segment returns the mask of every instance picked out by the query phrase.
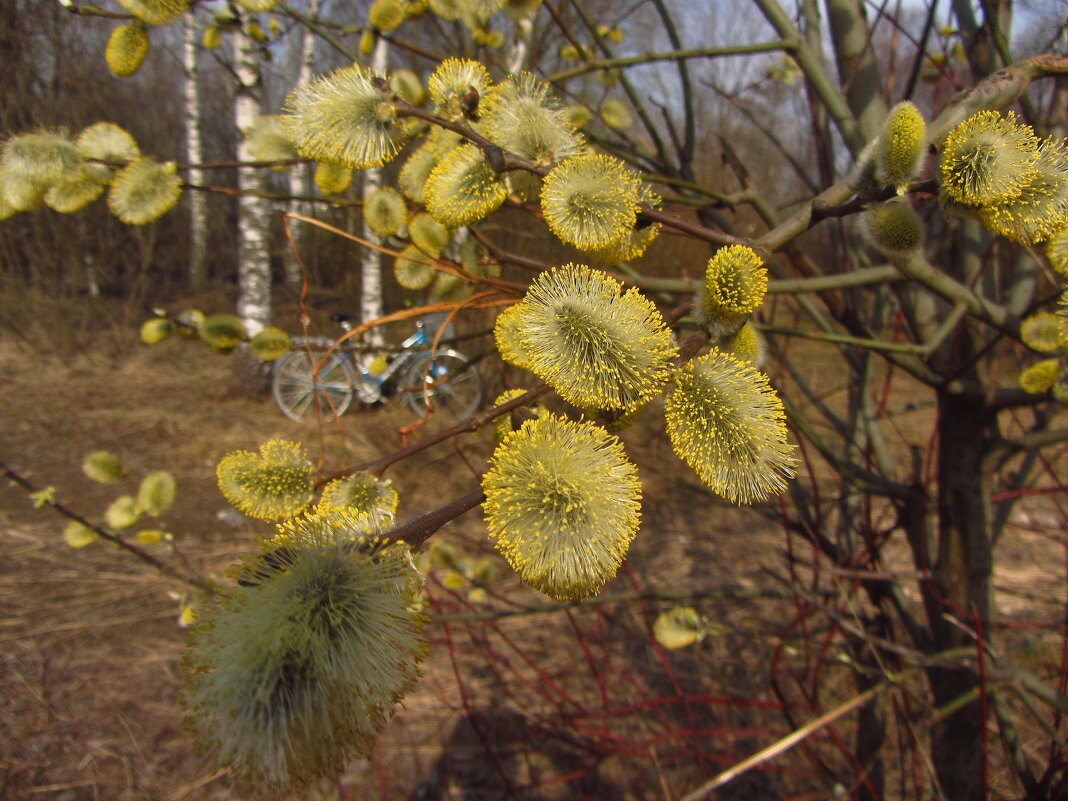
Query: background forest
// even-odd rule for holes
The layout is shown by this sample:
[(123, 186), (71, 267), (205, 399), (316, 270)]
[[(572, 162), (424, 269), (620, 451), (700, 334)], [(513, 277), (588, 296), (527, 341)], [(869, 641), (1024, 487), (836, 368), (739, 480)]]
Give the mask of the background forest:
[[(632, 0), (419, 0), (247, 2), (0, 0), (0, 53), (7, 55), (0, 115), (0, 471), (0, 794), (0, 798), (228, 799), (250, 797), (428, 799), (1068, 799), (1068, 607), (1065, 474), (1068, 331), (1062, 294), (1068, 267), (1068, 6), (1063, 0), (875, 2), (859, 0)], [(384, 695), (354, 708), (382, 724), (376, 738), (309, 694), (314, 733), (289, 710), (248, 727), (204, 708), (200, 675), (223, 676), (228, 666), (204, 656), (204, 642), (298, 563), (247, 498), (235, 500), (219, 464), (276, 440), (290, 443), (310, 499), (332, 481), (364, 476), (383, 499), (382, 534), (412, 544), (425, 637)], [(374, 357), (403, 341), (426, 306), (451, 318), (450, 344), (471, 355), (486, 395), (474, 417), (458, 421), (357, 395), (349, 412), (287, 420), (267, 396), (273, 367), (235, 340), (215, 353), (194, 335), (157, 340), (143, 324), (237, 313), (245, 340), (266, 328), (339, 339), (331, 313), (351, 314)], [(503, 544), (499, 479), (518, 443), (549, 420), (612, 443), (640, 479), (641, 518), (608, 569), (576, 589), (534, 576)], [(533, 338), (536, 301), (565, 263), (592, 264), (603, 294), (636, 287), (668, 343), (644, 364), (657, 385), (619, 403), (594, 401), (559, 377), (566, 350), (539, 362)], [(175, 164), (182, 197), (156, 219), (122, 222), (113, 182), (94, 203), (64, 214), (44, 188), (16, 214), (17, 144), (23, 134), (74, 135), (103, 120), (129, 131), (142, 155)], [(405, 133), (398, 156), (355, 165), (333, 140), (314, 153), (313, 86), (328, 94), (346, 73), (376, 99), (377, 125)], [(608, 226), (618, 195), (635, 192), (619, 234), (599, 244), (570, 228), (548, 196), (563, 183), (581, 232)], [(450, 203), (478, 181), (501, 201), (460, 221)], [(995, 200), (978, 199), (985, 165), (1014, 189)], [(115, 43), (119, 28), (149, 36), (143, 63)], [(398, 187), (400, 223), (381, 224), (382, 187)], [(561, 178), (593, 152), (616, 172)], [(612, 527), (619, 504), (588, 499), (600, 529)], [(173, 480), (155, 508), (143, 484), (162, 470)], [(695, 401), (697, 425), (685, 405), (719, 374), (737, 377)], [(714, 305), (717, 292), (754, 298), (738, 312)], [(279, 668), (275, 683), (299, 699), (300, 681)], [(702, 424), (738, 413), (740, 435)], [(462, 58), (463, 79), (447, 85), (445, 58)], [(471, 172), (447, 185), (447, 168), (471, 157)], [(506, 107), (527, 91), (531, 118)], [(128, 159), (95, 158), (94, 166), (120, 171)], [(951, 171), (954, 161), (976, 165), (971, 181)], [(898, 142), (915, 153), (891, 169)], [(139, 525), (115, 512), (125, 496)], [(355, 101), (336, 110), (358, 121)]]

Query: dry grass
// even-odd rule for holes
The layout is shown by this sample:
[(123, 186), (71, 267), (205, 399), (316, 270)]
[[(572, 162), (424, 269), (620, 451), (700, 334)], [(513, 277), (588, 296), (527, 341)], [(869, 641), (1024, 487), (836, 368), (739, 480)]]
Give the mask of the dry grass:
[[(441, 587), (442, 570), (430, 576), (432, 646), (422, 680), (384, 733), (374, 753), (307, 795), (316, 799), (671, 799), (790, 731), (781, 712), (752, 702), (773, 702), (767, 667), (777, 651), (782, 688), (800, 721), (812, 715), (792, 677), (807, 676), (809, 654), (777, 650), (787, 640), (798, 646), (798, 630), (785, 631), (797, 607), (759, 594), (785, 588), (782, 531), (771, 508), (761, 511), (732, 509), (693, 484), (656, 428), (655, 409), (624, 435), (644, 480), (643, 528), (623, 573), (605, 591), (623, 600), (566, 611), (521, 586), (502, 563), (486, 604)], [(126, 800), (233, 799), (226, 775), (195, 749), (181, 723), (179, 660), (184, 641), (171, 592), (184, 589), (103, 544), (72, 551), (60, 539), (63, 521), (49, 510), (34, 510), (24, 492), (0, 485), (0, 745), (0, 799)], [(179, 481), (179, 502), (165, 518), (192, 572), (219, 575), (270, 527), (218, 517), (227, 507), (214, 485), (213, 466), (221, 454), (277, 436), (302, 440), (334, 469), (376, 458), (398, 447), (397, 428), (410, 421), (400, 404), (345, 415), (342, 430), (289, 423), (271, 405), (227, 396), (228, 362), (195, 343), (170, 341), (154, 348), (121, 348), (62, 359), (0, 344), (0, 402), (5, 410), (0, 457), (39, 485), (55, 485), (60, 500), (93, 518), (150, 469), (168, 468)], [(1034, 625), (1058, 619), (1063, 572), (1057, 567), (1063, 536), (1046, 517), (1018, 521), (1002, 541), (998, 576), (1009, 620)], [(443, 444), (389, 471), (401, 496), (400, 519), (422, 513), (473, 488), (493, 443), (484, 431), (457, 445)], [(826, 775), (813, 768), (812, 753), (849, 772), (844, 759), (826, 738), (816, 737), (809, 752), (790, 753), (719, 798), (819, 797), (829, 792)], [(725, 627), (722, 633), (682, 652), (662, 652), (650, 638), (649, 623), (670, 602), (635, 601), (636, 595), (704, 595), (689, 603)], [(130, 476), (119, 488), (91, 483), (78, 468), (83, 453), (98, 447), (121, 454)], [(471, 559), (493, 554), (477, 512), (470, 512), (439, 534)], [(833, 651), (826, 656), (822, 709), (848, 698), (855, 689)], [(1040, 634), (1025, 638), (1033, 667), (1049, 667), (1058, 639)], [(817, 616), (805, 636), (817, 642), (828, 621)]]
[[(217, 775), (209, 757), (197, 754), (180, 722), (178, 663), (185, 635), (176, 624), (178, 605), (168, 594), (184, 589), (102, 543), (75, 552), (61, 542), (63, 520), (48, 510), (34, 510), (26, 495), (11, 485), (0, 487), (4, 558), (0, 571), (0, 606), (8, 611), (0, 627), (4, 665), (0, 693), (4, 719), (13, 722), (0, 745), (0, 797), (73, 799), (230, 798), (226, 777)], [(507, 782), (519, 798), (569, 798), (577, 786), (602, 784), (607, 797), (642, 797), (615, 784), (635, 772), (599, 735), (568, 741), (567, 705), (549, 686), (584, 704), (598, 688), (590, 663), (576, 662), (576, 649), (595, 643), (634, 687), (613, 689), (613, 703), (673, 692), (648, 642), (647, 621), (634, 603), (575, 612), (574, 625), (542, 597), (522, 588), (502, 565), (491, 603), (477, 607), (431, 582), (442, 613), (487, 614), (487, 618), (431, 626), (432, 650), (422, 681), (384, 735), (372, 761), (355, 763), (322, 797), (407, 797), (421, 787), (422, 797), (499, 798)], [(322, 447), (334, 467), (378, 457), (399, 445), (397, 428), (410, 421), (401, 404), (345, 415), (343, 433), (329, 427), (321, 443), (316, 426), (289, 423), (269, 404), (225, 396), (229, 364), (197, 344), (171, 340), (155, 347), (58, 359), (7, 346), (0, 350), (0, 370), (7, 378), (0, 390), (9, 426), (0, 457), (39, 485), (56, 486), (58, 499), (96, 520), (113, 497), (135, 489), (138, 478), (151, 469), (166, 468), (178, 478), (179, 500), (165, 521), (193, 572), (218, 574), (270, 528), (247, 521), (233, 527), (217, 517), (227, 507), (214, 485), (212, 467), (222, 453), (276, 436), (304, 440), (314, 454)], [(681, 489), (652, 471), (647, 482), (646, 530), (635, 546), (633, 563), (643, 565), (642, 591), (677, 591), (682, 587), (754, 587), (759, 564), (737, 569), (753, 540), (733, 541), (720, 534), (739, 525), (742, 514), (729, 509), (713, 523), (709, 498), (697, 488)], [(410, 518), (476, 486), (475, 472), (493, 447), (487, 432), (459, 446), (445, 444), (395, 468), (390, 474), (401, 493), (400, 517)], [(78, 468), (83, 454), (98, 447), (121, 454), (129, 475), (119, 486), (90, 482)], [(493, 555), (476, 511), (441, 532), (467, 556)], [(698, 687), (703, 659), (737, 663), (736, 655), (714, 657), (712, 646), (679, 660), (680, 680)], [(642, 428), (633, 435), (655, 461), (674, 456)], [(639, 717), (624, 718), (627, 737), (639, 740)], [(662, 491), (667, 498), (686, 492), (688, 506), (655, 502)], [(545, 782), (558, 774), (591, 772), (575, 782)], [(637, 786), (648, 789), (668, 780), (653, 771)], [(518, 606), (543, 607), (531, 613), (494, 619)], [(486, 758), (486, 733), (498, 749), (498, 764)], [(644, 734), (671, 727), (675, 709)], [(625, 579), (617, 579), (610, 592), (633, 593)], [(709, 524), (694, 528), (693, 515), (705, 513)], [(756, 681), (731, 694), (758, 693)], [(685, 777), (687, 769), (673, 766), (662, 771)]]

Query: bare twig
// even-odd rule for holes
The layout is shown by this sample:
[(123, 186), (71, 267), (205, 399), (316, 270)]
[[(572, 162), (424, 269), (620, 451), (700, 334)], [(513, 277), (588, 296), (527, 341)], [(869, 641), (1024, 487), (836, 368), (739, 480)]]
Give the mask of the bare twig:
[(681, 801), (699, 801), (707, 797), (712, 792), (759, 765), (772, 759), (799, 744), (816, 732), (851, 711), (868, 703), (880, 693), (893, 686), (892, 682), (887, 680), (854, 697), (801, 727), (775, 743), (763, 749), (718, 775), (684, 797)]
[[(78, 523), (95, 533), (98, 537), (119, 547), (162, 574), (195, 588), (213, 594), (220, 592), (219, 587), (206, 579), (185, 573), (159, 559), (155, 556), (108, 530), (91, 522), (62, 503), (52, 498), (45, 498), (43, 503), (67, 519)], [(39, 497), (40, 489), (17, 471), (0, 461), (0, 473), (9, 479), (29, 494)]]

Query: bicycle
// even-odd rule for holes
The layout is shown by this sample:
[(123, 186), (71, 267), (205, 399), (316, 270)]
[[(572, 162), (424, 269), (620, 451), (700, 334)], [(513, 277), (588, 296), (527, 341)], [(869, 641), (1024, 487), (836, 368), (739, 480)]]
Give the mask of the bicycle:
[[(295, 349), (273, 361), (272, 391), (277, 407), (290, 419), (300, 422), (315, 403), (323, 414), (340, 416), (348, 409), (354, 398), (367, 405), (376, 405), (402, 392), (411, 410), (422, 417), (434, 411), (443, 410), (457, 420), (470, 416), (481, 404), (483, 397), (483, 381), (475, 365), (461, 352), (451, 349), (431, 349), (424, 321), (416, 320), (416, 332), (401, 343), (397, 350), (388, 356), (382, 369), (370, 370), (378, 359), (370, 359), (367, 366), (357, 355), (376, 353), (377, 349), (342, 344), (322, 362), (316, 375), (314, 368), (320, 356), (310, 357), (308, 350), (326, 352), (335, 342), (327, 337), (293, 337)], [(336, 314), (331, 317), (345, 331), (351, 330), (352, 318)]]

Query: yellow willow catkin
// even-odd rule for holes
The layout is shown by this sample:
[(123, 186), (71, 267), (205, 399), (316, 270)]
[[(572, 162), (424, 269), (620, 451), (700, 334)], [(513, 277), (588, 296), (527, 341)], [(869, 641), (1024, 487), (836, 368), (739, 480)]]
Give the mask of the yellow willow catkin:
[(136, 73), (140, 68), (149, 50), (149, 38), (143, 25), (136, 21), (115, 28), (109, 37), (105, 50), (105, 61), (110, 71), (118, 77), (127, 77)]
[(1068, 227), (1068, 151), (1063, 140), (1046, 139), (1039, 144), (1034, 164), (1034, 173), (1016, 196), (1002, 203), (984, 205), (978, 209), (979, 220), (994, 233), (1023, 244), (1032, 244), (1050, 239), (1063, 228)]
[(484, 218), (501, 206), (507, 197), (507, 190), (497, 174), (490, 166), (478, 148), (470, 143), (461, 146), (445, 157), (433, 168), (424, 186), (424, 199), (428, 212), (442, 224), (454, 227), (468, 225)]
[(905, 101), (895, 105), (889, 112), (878, 147), (877, 177), (880, 182), (896, 188), (901, 192), (919, 172), (925, 154), (926, 140), (926, 123), (918, 108), (911, 102)]
[(480, 105), (480, 125), (488, 139), (508, 151), (543, 165), (549, 165), (581, 153), (585, 141), (575, 131), (578, 126), (572, 125), (566, 113), (560, 109), (550, 95), (548, 85), (529, 73), (523, 72), (495, 86)]
[(541, 193), (541, 208), (550, 230), (563, 241), (584, 249), (604, 248), (614, 245), (627, 236), (637, 219), (640, 180), (617, 159), (607, 156), (595, 154), (577, 156), (564, 161), (550, 171), (544, 180)]
[(262, 444), (258, 454), (247, 451), (237, 451), (227, 454), (219, 463), (216, 470), (220, 489), (228, 501), (244, 514), (261, 519), (276, 520), (294, 516), (307, 507), (312, 498), (312, 468), (303, 446), (297, 443), (275, 439)]
[(523, 301), (510, 310), (511, 333), (519, 339), (519, 347), (514, 349), (527, 366), (569, 402), (581, 408), (622, 411), (644, 403), (664, 386), (669, 376), (670, 361), (676, 353), (671, 334), (653, 303), (633, 288), (624, 292), (619, 281), (583, 265), (570, 264), (542, 273), (530, 287)]
[(519, 430), (508, 434), (495, 452), (482, 484), (486, 497), (484, 509), (491, 539), (523, 581), (559, 601), (589, 597), (614, 575), (639, 527), (641, 494), (636, 470), (627, 458), (619, 439), (590, 423), (575, 423), (548, 413), (523, 424)]
[(479, 62), (466, 59), (449, 58), (442, 62), (428, 79), (428, 91), (438, 114), (450, 119), (458, 119), (464, 117), (468, 112), (467, 104), (472, 101), (476, 103), (489, 89), (491, 82), (488, 70)]
[(362, 522), (371, 530), (383, 530), (393, 523), (399, 499), (389, 480), (380, 479), (367, 472), (357, 472), (350, 476), (333, 480), (325, 486), (316, 510), (320, 512), (332, 509), (342, 509), (353, 516), (353, 521)]
[(241, 318), (233, 314), (223, 313), (205, 317), (199, 324), (199, 336), (212, 348), (221, 351), (226, 351), (235, 347), (246, 338), (247, 334)]
[(302, 790), (319, 777), (340, 771), (354, 756), (369, 752), (375, 736), (417, 678), (428, 645), (421, 631), (425, 620), (417, 611), (421, 584), (405, 543), (384, 544), (362, 521), (342, 510), (333, 509), (281, 525), (277, 536), (266, 543), (258, 557), (246, 560), (237, 586), (210, 605), (192, 629), (186, 658), (184, 702), (189, 723), (201, 744), (217, 752), (218, 763), (228, 767), (241, 790), (261, 796), (288, 797)]
[(704, 281), (697, 294), (694, 310), (695, 317), (716, 336), (726, 333), (732, 333), (742, 324), (746, 317), (762, 303), (767, 289), (767, 271), (761, 258), (750, 248), (738, 244), (720, 248), (706, 266)]
[(286, 99), (286, 125), (295, 146), (303, 156), (354, 169), (363, 169), (382, 165), (392, 159), (405, 141), (406, 133), (396, 118), (396, 112), (389, 95), (376, 75), (361, 65), (356, 64), (334, 71), (294, 90)]
[(794, 448), (788, 444), (783, 405), (766, 377), (752, 366), (714, 348), (709, 353), (690, 362), (679, 371), (665, 404), (667, 431), (675, 451), (713, 491), (735, 503), (752, 503), (785, 491), (787, 479), (794, 475)]
[(109, 207), (113, 214), (127, 224), (143, 225), (158, 219), (177, 205), (181, 195), (182, 186), (174, 162), (160, 163), (148, 157), (141, 157), (115, 174), (107, 198)]
[(1014, 113), (1003, 117), (996, 111), (980, 111), (959, 125), (945, 139), (940, 166), (943, 190), (953, 199), (966, 205), (986, 205), (1004, 202), (1018, 195), (1035, 174), (1034, 162), (1037, 157), (1038, 140), (1030, 126), (1018, 125)]
[(265, 327), (250, 339), (249, 347), (254, 357), (263, 361), (272, 361), (289, 352), (292, 347), (291, 339), (286, 332), (276, 327)]

